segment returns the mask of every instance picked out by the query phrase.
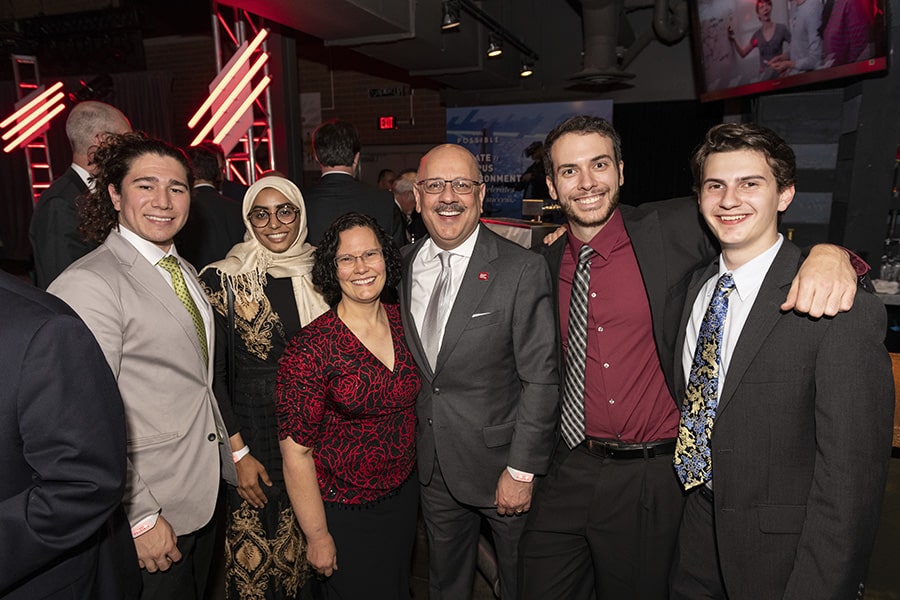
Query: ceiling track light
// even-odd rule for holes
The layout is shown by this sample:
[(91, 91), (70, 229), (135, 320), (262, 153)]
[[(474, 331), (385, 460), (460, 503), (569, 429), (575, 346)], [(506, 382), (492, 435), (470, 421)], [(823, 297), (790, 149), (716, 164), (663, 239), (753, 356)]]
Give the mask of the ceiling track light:
[(503, 39), (498, 33), (494, 32), (489, 35), (489, 45), (487, 51), (487, 56), (491, 58), (502, 56), (503, 51)]
[(457, 28), (460, 24), (459, 16), (460, 12), (458, 3), (454, 0), (443, 0), (442, 5), (442, 14), (441, 29), (445, 31)]
[(526, 60), (523, 60), (520, 75), (521, 78), (529, 77), (533, 75), (533, 64)]

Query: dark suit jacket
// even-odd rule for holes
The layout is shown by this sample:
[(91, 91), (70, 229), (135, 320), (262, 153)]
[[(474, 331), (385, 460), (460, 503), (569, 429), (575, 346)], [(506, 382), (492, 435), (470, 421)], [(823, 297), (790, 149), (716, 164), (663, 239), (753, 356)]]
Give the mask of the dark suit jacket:
[(176, 244), (180, 255), (187, 259), (198, 271), (213, 262), (222, 259), (233, 246), (242, 241), (246, 230), (241, 212), (242, 205), (227, 197), (218, 193), (213, 186), (204, 185), (193, 188), (189, 217), (185, 225), (176, 237)]
[[(801, 261), (801, 251), (786, 240), (765, 278), (732, 355), (719, 402), (712, 438), (716, 538), (726, 590), (731, 600), (804, 599), (854, 599), (865, 576), (878, 522), (891, 446), (894, 391), (890, 361), (883, 344), (886, 327), (885, 310), (879, 298), (858, 290), (853, 309), (834, 318), (813, 319), (779, 310)], [(717, 272), (717, 263), (697, 273), (691, 284), (675, 347), (683, 347), (685, 326), (692, 304), (703, 283)], [(675, 361), (678, 398), (684, 394), (684, 372), (679, 359)]]
[(406, 230), (413, 242), (426, 237), (429, 235), (423, 219), (420, 213), (414, 210), (411, 215), (409, 221), (406, 225)]
[(556, 439), (559, 387), (556, 332), (553, 327), (550, 275), (541, 258), (481, 226), (471, 259), (449, 316), (435, 370), (430, 368), (410, 311), (411, 263), (425, 241), (421, 240), (404, 248), (401, 308), (407, 340), (424, 380), (417, 404), (419, 431), (417, 444), (419, 476), (423, 485), (431, 482), (435, 453), (439, 458), (443, 478), (457, 501), (479, 507), (492, 506), (498, 480), (505, 466), (540, 475), (546, 473)]
[(33, 250), (36, 284), (44, 290), (54, 278), (74, 261), (91, 251), (97, 245), (86, 241), (79, 236), (75, 202), (77, 198), (88, 190), (81, 177), (70, 167), (39, 196), (30, 225), (29, 238)]
[(373, 217), (394, 241), (398, 248), (406, 243), (404, 223), (391, 193), (374, 187), (359, 181), (346, 173), (331, 173), (321, 178), (319, 184), (304, 193), (304, 202), (307, 212), (308, 240), (312, 245), (319, 245), (324, 233), (337, 217), (350, 212), (358, 212)]
[[(674, 392), (673, 357), (676, 353), (677, 327), (685, 300), (688, 284), (694, 271), (705, 264), (715, 256), (717, 251), (712, 243), (712, 239), (700, 218), (695, 199), (686, 197), (658, 202), (646, 203), (636, 207), (625, 205), (619, 207), (636, 256), (650, 305), (654, 336), (662, 367), (670, 392)], [(557, 327), (559, 331), (558, 289), (560, 265), (566, 246), (566, 236), (563, 236), (543, 251), (549, 264), (553, 283), (553, 297)], [(564, 373), (561, 361), (560, 373)]]
[(222, 180), (221, 194), (226, 197), (233, 200), (238, 203), (240, 208), (243, 204), (243, 199), (249, 187), (238, 182), (227, 179)]
[(120, 503), (126, 479), (126, 438), (123, 406), (114, 378), (94, 337), (78, 316), (60, 300), (6, 274), (0, 273), (0, 394), (0, 565), (0, 599), (70, 598), (121, 599), (129, 594), (119, 586), (123, 577), (140, 586), (135, 549)]

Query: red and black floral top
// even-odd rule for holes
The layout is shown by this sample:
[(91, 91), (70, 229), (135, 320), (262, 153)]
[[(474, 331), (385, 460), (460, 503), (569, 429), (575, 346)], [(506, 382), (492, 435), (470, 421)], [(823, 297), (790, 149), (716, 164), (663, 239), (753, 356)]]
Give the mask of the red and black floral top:
[(421, 384), (417, 368), (405, 343), (398, 306), (385, 304), (393, 341), (395, 364), (392, 372), (369, 351), (331, 309), (302, 329), (289, 344), (280, 361), (275, 396), (280, 439), (292, 438), (297, 444), (312, 448), (318, 481), (324, 501), (351, 505), (371, 502), (393, 494), (409, 476), (415, 463), (416, 420), (415, 401)]

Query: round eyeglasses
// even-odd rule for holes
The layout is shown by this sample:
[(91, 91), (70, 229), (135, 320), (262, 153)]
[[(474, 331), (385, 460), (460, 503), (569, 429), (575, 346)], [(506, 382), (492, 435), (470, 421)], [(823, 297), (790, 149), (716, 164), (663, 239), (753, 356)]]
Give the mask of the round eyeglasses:
[(447, 184), (449, 184), (453, 192), (458, 194), (465, 195), (473, 193), (475, 187), (482, 185), (484, 181), (476, 181), (464, 178), (457, 178), (452, 180), (448, 180), (441, 178), (430, 178), (416, 182), (427, 194), (439, 194), (443, 192)]
[(338, 269), (347, 270), (354, 268), (358, 259), (362, 259), (363, 263), (367, 266), (374, 266), (379, 264), (383, 259), (383, 254), (380, 248), (365, 250), (361, 255), (353, 255), (347, 254), (334, 257), (334, 264)]
[[(284, 204), (277, 206), (274, 214), (278, 222), (288, 225), (294, 222), (300, 212), (300, 209), (290, 204)], [(247, 217), (251, 225), (255, 228), (263, 228), (269, 225), (272, 215), (268, 210), (261, 208), (255, 208), (248, 213)]]

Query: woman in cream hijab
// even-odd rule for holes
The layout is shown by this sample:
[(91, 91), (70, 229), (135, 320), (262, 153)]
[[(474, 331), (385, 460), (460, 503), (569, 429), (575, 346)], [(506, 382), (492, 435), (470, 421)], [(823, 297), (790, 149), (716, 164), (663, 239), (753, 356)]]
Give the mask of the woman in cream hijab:
[(226, 570), (226, 598), (276, 599), (295, 598), (307, 577), (305, 545), (284, 486), (273, 397), (279, 359), (288, 342), (304, 326), (329, 309), (327, 304), (311, 283), (314, 247), (307, 243), (307, 218), (301, 192), (289, 179), (270, 175), (254, 183), (245, 194), (243, 205), (245, 240), (232, 248), (224, 259), (208, 265), (200, 276), (216, 316), (216, 370), (213, 388), (227, 427), (240, 485), (227, 489)]

